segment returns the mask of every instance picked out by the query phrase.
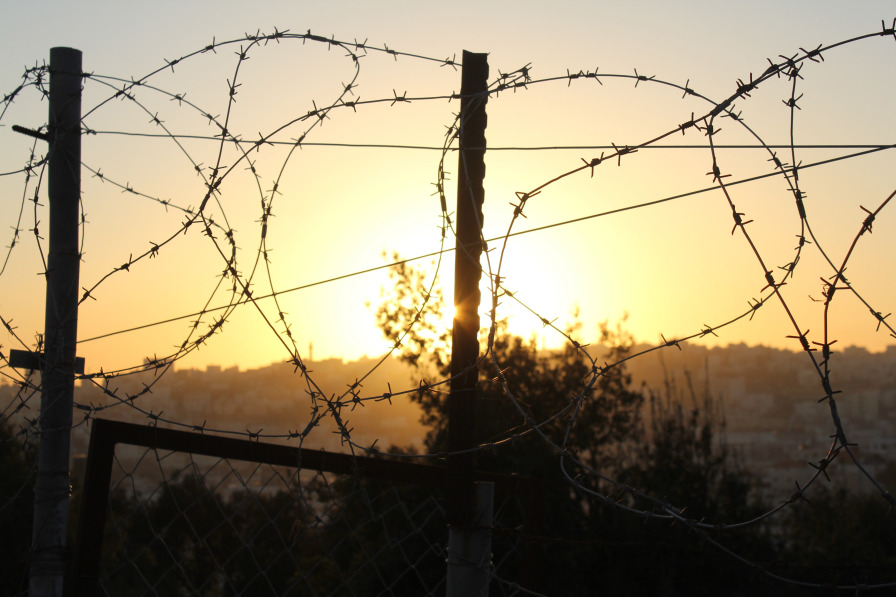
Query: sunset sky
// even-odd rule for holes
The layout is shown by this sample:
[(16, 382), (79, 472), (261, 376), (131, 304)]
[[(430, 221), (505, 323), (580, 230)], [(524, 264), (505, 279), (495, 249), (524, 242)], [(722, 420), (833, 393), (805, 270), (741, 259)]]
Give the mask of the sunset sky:
[[(462, 50), (489, 53), (490, 81), (525, 67), (534, 83), (489, 98), (484, 218), (494, 272), (518, 197), (612, 149), (639, 145), (706, 113), (776, 61), (881, 29), (896, 17), (892, 2), (570, 2), (168, 2), (31, 2), (4, 7), (0, 91), (4, 97), (18, 88), (26, 68), (44, 63), (54, 45), (83, 51), (85, 125), (98, 133), (82, 138), (85, 168), (82, 193), (87, 222), (80, 286), (94, 290), (80, 311), (79, 336), (88, 371), (121, 369), (174, 353), (187, 337), (195, 340), (227, 312), (222, 328), (177, 366), (234, 365), (250, 368), (290, 359), (281, 311), (302, 356), (352, 358), (382, 355), (390, 346), (375, 327), (374, 311), (388, 280), (383, 253), (411, 258), (439, 253), (441, 212), (436, 186), (441, 147), (459, 104), (444, 98), (460, 89), (460, 70), (438, 61), (460, 61)], [(629, 316), (625, 326), (642, 343), (685, 337), (734, 319), (767, 293), (764, 274), (720, 190), (692, 193), (715, 186), (707, 135), (693, 127), (646, 148), (568, 176), (529, 199), (512, 233), (562, 224), (508, 239), (500, 276), (537, 317), (505, 297), (499, 310), (515, 332), (557, 347), (564, 339), (541, 324), (542, 317), (562, 328), (579, 308), (583, 342), (596, 342), (598, 322)], [(892, 115), (896, 39), (884, 36), (852, 43), (805, 62), (797, 82), (794, 139), (797, 145), (870, 146), (896, 144), (896, 122)], [(896, 189), (895, 152), (884, 150), (800, 171), (809, 225), (831, 261), (839, 266), (866, 218)], [(27, 345), (43, 330), (42, 256), (31, 230), (47, 221), (47, 213), (26, 200), (36, 191), (21, 175), (0, 176), (0, 246), (7, 247), (21, 230), (0, 280), (0, 314)], [(761, 256), (780, 278), (804, 232), (785, 179), (775, 176), (728, 189)], [(744, 125), (729, 118), (717, 119), (714, 142), (720, 146), (773, 145), (781, 161), (790, 163), (792, 81), (783, 76), (768, 80), (734, 104)], [(845, 277), (882, 317), (895, 310), (896, 205), (882, 209), (851, 255)], [(825, 342), (822, 280), (835, 274), (814, 243), (807, 243), (782, 294), (809, 342)], [(29, 86), (0, 117), (0, 174), (24, 167), (35, 141), (10, 130), (13, 123), (34, 129), (46, 123), (46, 102)], [(743, 342), (799, 349), (796, 333), (779, 301), (770, 301), (753, 315), (699, 340), (710, 344)], [(827, 339), (880, 351), (896, 341), (857, 298), (844, 291), (831, 304)], [(715, 157), (727, 183), (774, 172), (767, 150), (722, 146)], [(279, 306), (273, 300), (195, 315), (231, 302), (231, 279), (220, 283), (229, 229), (238, 248), (237, 269), (258, 297), (279, 293)], [(228, 173), (207, 213), (217, 225), (214, 243), (197, 224), (179, 235), (186, 212), (202, 203), (207, 175), (215, 164)], [(293, 39), (216, 44), (276, 30), (368, 45), (367, 54), (356, 62), (337, 44)], [(233, 143), (210, 138), (221, 132), (203, 114), (212, 115), (245, 141), (272, 140), (248, 153), (258, 180)], [(805, 165), (863, 151), (869, 147), (797, 148), (796, 161)], [(448, 211), (454, 212), (457, 153), (446, 154)], [(445, 252), (438, 284), (451, 302), (454, 256)], [(117, 90), (162, 68), (142, 86), (130, 89), (136, 101), (108, 100)], [(171, 236), (175, 240), (100, 283), (103, 277)], [(278, 186), (261, 246), (263, 211)], [(22, 345), (4, 331), (3, 352)], [(293, 120), (335, 105), (325, 116)], [(567, 78), (596, 69), (601, 78)], [(431, 270), (435, 256), (414, 262)], [(685, 86), (711, 101), (681, 93)], [(600, 215), (664, 199), (662, 203)], [(215, 51), (192, 55), (215, 42)], [(290, 144), (305, 134), (301, 150)]]

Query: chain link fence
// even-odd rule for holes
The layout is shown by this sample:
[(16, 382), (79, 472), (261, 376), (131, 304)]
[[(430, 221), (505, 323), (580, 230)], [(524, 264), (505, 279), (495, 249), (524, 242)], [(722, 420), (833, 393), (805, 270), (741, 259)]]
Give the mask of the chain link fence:
[[(445, 593), (446, 538), (445, 491), (452, 479), (446, 468), (320, 451), (95, 419), (85, 474), (74, 575), (78, 594), (121, 595), (433, 595)], [(525, 508), (535, 486), (525, 478), (488, 476), (500, 495), (495, 520), (496, 529), (495, 556), (489, 565), (494, 595), (515, 595), (536, 576), (530, 551), (516, 532), (535, 520), (533, 508)]]

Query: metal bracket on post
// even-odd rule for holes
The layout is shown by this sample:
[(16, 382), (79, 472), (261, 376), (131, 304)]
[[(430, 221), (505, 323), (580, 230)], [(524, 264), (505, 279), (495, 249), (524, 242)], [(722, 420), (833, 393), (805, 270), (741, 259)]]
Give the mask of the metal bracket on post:
[[(9, 355), (8, 362), (10, 367), (22, 369), (42, 371), (44, 367), (44, 353), (11, 349)], [(85, 358), (76, 356), (74, 366), (74, 373), (80, 375), (84, 374), (85, 368)]]

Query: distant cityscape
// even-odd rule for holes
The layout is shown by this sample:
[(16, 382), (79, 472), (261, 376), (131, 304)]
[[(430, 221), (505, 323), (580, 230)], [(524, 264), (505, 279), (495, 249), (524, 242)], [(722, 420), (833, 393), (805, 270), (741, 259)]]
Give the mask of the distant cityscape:
[[(756, 477), (754, 485), (763, 498), (775, 502), (787, 499), (810, 476), (831, 447), (834, 424), (817, 372), (806, 354), (740, 344), (713, 348), (691, 345), (655, 351), (627, 362), (634, 386), (658, 397), (671, 397), (688, 407), (695, 398), (700, 407), (707, 391), (714, 401), (716, 419), (725, 424), (717, 433), (741, 464)], [(301, 432), (312, 418), (308, 386), (289, 364), (278, 364), (244, 371), (210, 366), (205, 371), (174, 368), (134, 404), (164, 419), (201, 427), (209, 432), (226, 431), (263, 436)], [(836, 391), (838, 413), (863, 467), (891, 490), (896, 486), (896, 435), (892, 431), (896, 413), (896, 346), (876, 354), (853, 346), (834, 354), (831, 361), (831, 384)], [(339, 395), (360, 379), (360, 396), (381, 398), (343, 408), (341, 414), (355, 444), (387, 450), (390, 446), (421, 446), (426, 429), (419, 421), (420, 410), (398, 391), (415, 387), (410, 368), (390, 358), (375, 368), (378, 360), (366, 358), (349, 362), (333, 359), (308, 362), (313, 380), (326, 395)], [(326, 420), (309, 434), (302, 447), (342, 451), (350, 449), (334, 425)], [(826, 471), (834, 481), (865, 492), (873, 488), (842, 453)], [(72, 452), (76, 465), (86, 454), (89, 426), (81, 424), (84, 411), (76, 410)], [(146, 414), (123, 404), (102, 411), (96, 416), (140, 423), (152, 422)], [(110, 398), (91, 383), (78, 382), (75, 400), (83, 404), (110, 404)], [(128, 376), (110, 381), (120, 397), (138, 393), (152, 377)], [(17, 388), (7, 384), (0, 386), (3, 405), (9, 404)], [(19, 416), (32, 418), (40, 401), (33, 398)], [(298, 446), (298, 439), (265, 439)], [(385, 393), (396, 394), (388, 400), (382, 398)]]
[[(835, 428), (819, 375), (806, 353), (737, 344), (713, 349), (691, 345), (681, 351), (667, 350), (633, 361), (632, 371), (651, 388), (661, 387), (663, 369), (680, 378), (683, 371), (689, 371), (698, 390), (708, 387), (710, 394), (719, 400), (726, 425), (723, 436), (728, 446), (757, 480), (761, 495), (769, 500), (779, 501), (788, 498), (815, 470), (810, 463), (817, 465), (827, 454), (832, 444)], [(885, 352), (873, 353), (862, 348), (848, 347), (831, 355), (830, 381), (835, 393), (836, 405), (848, 442), (856, 444), (854, 451), (867, 471), (888, 487), (896, 486), (896, 435), (891, 430), (896, 414), (896, 346), (889, 346)], [(858, 491), (870, 491), (874, 488), (842, 453), (826, 471), (833, 481)]]

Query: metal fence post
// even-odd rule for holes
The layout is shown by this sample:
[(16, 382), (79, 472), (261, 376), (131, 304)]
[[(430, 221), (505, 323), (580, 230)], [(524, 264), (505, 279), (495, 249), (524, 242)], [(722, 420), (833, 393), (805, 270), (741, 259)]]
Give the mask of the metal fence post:
[(66, 533), (70, 486), (69, 463), (75, 368), (80, 257), (79, 236), (80, 171), (81, 155), (80, 132), (81, 108), (82, 56), (80, 50), (58, 47), (50, 50), (49, 145), (48, 187), (50, 216), (49, 248), (46, 276), (47, 281), (41, 403), (39, 460), (35, 494), (29, 584), (31, 597), (62, 596), (66, 567)]
[(493, 523), (494, 495), (494, 482), (476, 482), (474, 488), (474, 516), (468, 527), (451, 526), (449, 533), (446, 592), (447, 597), (472, 597), (487, 596), (492, 569), (491, 530)]
[(481, 508), (487, 504), (489, 525), (491, 518), (491, 499), (477, 499), (473, 478), (475, 467), (475, 407), (479, 350), (478, 335), (480, 324), (479, 319), (482, 235), (485, 167), (484, 163), (488, 66), (487, 55), (463, 51), (461, 102), (458, 131), (459, 144), (454, 297), (455, 313), (452, 336), (451, 377), (448, 410), (448, 450), (453, 453), (449, 461), (455, 481), (449, 495), (448, 511), (449, 539), (447, 593), (448, 597), (488, 594), (488, 572), (478, 554), (490, 552), (490, 534), (484, 535), (475, 529), (482, 526)]

